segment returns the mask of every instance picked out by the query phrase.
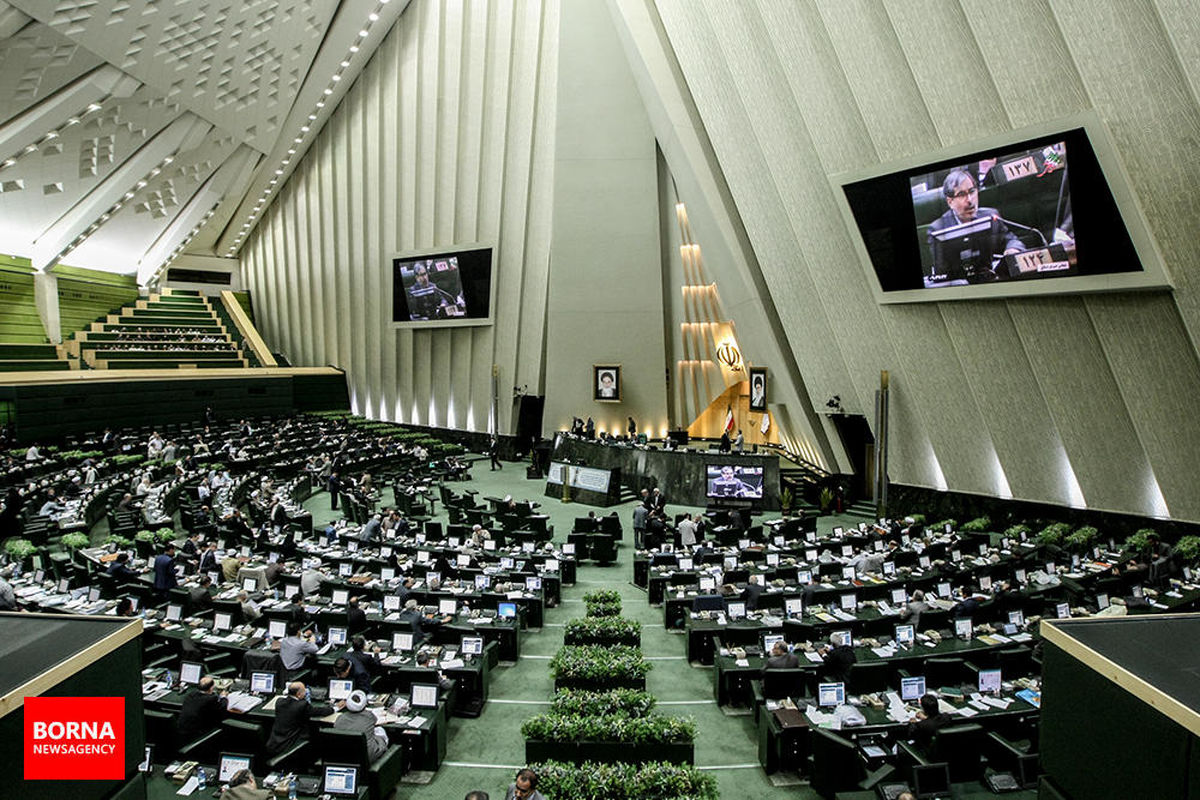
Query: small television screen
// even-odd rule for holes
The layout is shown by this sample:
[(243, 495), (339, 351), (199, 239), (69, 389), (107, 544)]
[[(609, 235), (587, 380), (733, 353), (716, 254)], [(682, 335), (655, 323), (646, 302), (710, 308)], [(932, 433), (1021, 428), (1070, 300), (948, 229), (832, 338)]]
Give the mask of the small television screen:
[(838, 644), (846, 646), (853, 647), (853, 637), (850, 630), (839, 630), (841, 631), (836, 631), (831, 634), (831, 642), (835, 636)]
[(784, 636), (779, 634), (764, 634), (762, 646), (764, 655), (769, 655), (771, 654), (776, 643), (784, 642)]
[(328, 685), (328, 697), (330, 701), (345, 700), (353, 690), (353, 680), (344, 679), (331, 679)]
[(1093, 112), (902, 163), (867, 170), (838, 180), (848, 221), (860, 236), (856, 243), (880, 302), (907, 302), (1143, 288), (1168, 287), (1169, 282), (1107, 131)]
[(399, 596), (395, 595), (384, 595), (383, 600), (383, 606), (385, 610), (390, 612), (399, 610), (401, 606), (401, 601)]
[(903, 605), (907, 603), (907, 594), (906, 590), (902, 588), (893, 589), (891, 593), (891, 600), (893, 604), (899, 605)]
[(251, 761), (251, 756), (239, 754), (226, 754), (220, 754), (218, 776), (219, 783), (228, 783), (239, 771), (250, 769)]
[(926, 682), (924, 676), (901, 677), (901, 700), (907, 702), (913, 702), (918, 701), (923, 697), (926, 692)]
[(973, 632), (973, 624), (971, 619), (968, 618), (954, 619), (954, 629), (956, 637), (966, 640), (971, 639)]
[(328, 642), (333, 645), (340, 646), (345, 645), (347, 640), (347, 629), (342, 627), (330, 627), (328, 630)]
[(283, 620), (270, 620), (268, 627), (268, 635), (272, 638), (280, 639), (286, 637), (286, 622)]
[(978, 692), (1000, 693), (1002, 685), (1002, 673), (1000, 669), (980, 669), (978, 675)]
[(1103, 610), (1109, 607), (1110, 603), (1108, 593), (1097, 593), (1096, 599), (1098, 610)]
[(439, 614), (446, 615), (453, 615), (457, 613), (457, 601), (453, 598), (441, 598), (439, 601)]
[(383, 582), (392, 581), (395, 577), (395, 568), (391, 567), (383, 567), (380, 571), (380, 577)]
[(465, 655), (472, 655), (476, 656), (481, 655), (483, 651), (484, 641), (482, 637), (461, 637), (461, 652)]
[(324, 770), (323, 792), (332, 795), (342, 795), (355, 796), (358, 791), (357, 777), (358, 767), (351, 765), (326, 764)]
[(413, 633), (409, 632), (393, 632), (392, 649), (398, 652), (410, 652), (413, 648)]
[(348, 601), (349, 595), (348, 590), (332, 590), (331, 604), (336, 605), (346, 605)]
[(846, 612), (853, 613), (857, 611), (857, 597), (853, 594), (845, 594), (840, 596), (839, 601), (841, 609)]
[(515, 619), (517, 615), (517, 607), (515, 603), (509, 602), (500, 602), (498, 605), (497, 616), (506, 619)]
[(1056, 605), (1056, 616), (1060, 619), (1066, 619), (1070, 618), (1070, 611), (1069, 604), (1064, 602)]
[(191, 685), (198, 684), (202, 675), (202, 664), (195, 662), (190, 662), (184, 661), (180, 673), (180, 684)]
[(490, 323), (493, 300), (493, 257), (491, 247), (399, 256), (392, 258), (393, 286), (393, 322), (404, 325), (480, 325)]
[(746, 603), (739, 601), (734, 601), (727, 603), (727, 615), (732, 619), (740, 619), (746, 617)]
[(845, 704), (845, 684), (840, 683), (820, 683), (818, 686), (818, 705), (822, 707), (835, 707)]
[(540, 576), (528, 576), (525, 580), (527, 591), (535, 592), (542, 589), (542, 580)]
[(232, 615), (227, 612), (217, 612), (214, 616), (214, 620), (213, 629), (216, 631), (228, 631), (232, 626)]
[(1018, 627), (1023, 627), (1024, 623), (1023, 611), (1017, 610), (1008, 612), (1008, 619), (1009, 623)]
[(258, 579), (253, 577), (242, 578), (242, 590), (251, 593), (256, 592), (258, 585)]
[(913, 625), (897, 625), (895, 628), (895, 641), (899, 644), (905, 646), (910, 646), (914, 643), (915, 635), (915, 629)]
[(488, 589), (491, 584), (491, 575), (478, 574), (474, 576), (474, 583), (477, 591), (482, 591)]
[(252, 672), (250, 686), (251, 692), (257, 694), (274, 694), (275, 673), (271, 672)]
[(802, 599), (801, 597), (792, 597), (784, 599), (785, 614), (790, 617), (797, 616), (801, 616), (803, 612)]
[(178, 621), (181, 619), (182, 611), (182, 606), (178, 604), (171, 604), (167, 606), (166, 615), (166, 619), (169, 621)]
[(422, 684), (414, 683), (411, 687), (411, 703), (414, 708), (437, 708), (438, 702), (438, 686), (435, 684)]
[(699, 589), (703, 592), (713, 592), (716, 588), (716, 582), (714, 577), (710, 576), (703, 576), (699, 578)]
[(761, 499), (763, 495), (763, 467), (759, 466), (726, 465), (707, 465), (707, 498), (730, 498)]

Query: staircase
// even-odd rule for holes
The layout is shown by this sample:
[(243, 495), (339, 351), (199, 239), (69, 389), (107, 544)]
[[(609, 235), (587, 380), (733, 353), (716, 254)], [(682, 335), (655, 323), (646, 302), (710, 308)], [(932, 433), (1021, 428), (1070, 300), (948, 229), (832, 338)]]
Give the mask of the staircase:
[(243, 368), (251, 365), (240, 346), (240, 337), (235, 341), (226, 323), (218, 316), (208, 298), (194, 291), (168, 289), (143, 297), (92, 323), (87, 329), (78, 332), (64, 345), (67, 355), (83, 369), (114, 369)]
[(0, 372), (37, 371), (60, 371), (79, 368), (66, 357), (64, 348), (50, 344), (0, 343)]

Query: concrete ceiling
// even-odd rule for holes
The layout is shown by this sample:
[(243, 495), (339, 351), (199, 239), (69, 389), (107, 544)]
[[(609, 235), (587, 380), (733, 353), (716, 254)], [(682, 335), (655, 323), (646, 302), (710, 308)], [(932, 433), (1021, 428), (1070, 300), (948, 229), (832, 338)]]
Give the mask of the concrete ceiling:
[(150, 283), (181, 252), (234, 258), (259, 216), (409, 1), (401, 0), (0, 0), (0, 253), (31, 258), (36, 269), (46, 269), (58, 262), (138, 276), (140, 284)]

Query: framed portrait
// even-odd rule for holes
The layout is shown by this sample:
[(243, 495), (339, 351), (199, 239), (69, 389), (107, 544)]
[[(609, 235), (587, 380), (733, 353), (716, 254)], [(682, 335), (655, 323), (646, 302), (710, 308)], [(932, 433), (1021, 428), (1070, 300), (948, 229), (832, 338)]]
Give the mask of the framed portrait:
[(593, 365), (593, 399), (597, 402), (621, 402), (621, 365), (607, 365)]
[(750, 389), (749, 410), (753, 411), (762, 412), (767, 410), (767, 369), (763, 367), (752, 367), (748, 369), (749, 375)]

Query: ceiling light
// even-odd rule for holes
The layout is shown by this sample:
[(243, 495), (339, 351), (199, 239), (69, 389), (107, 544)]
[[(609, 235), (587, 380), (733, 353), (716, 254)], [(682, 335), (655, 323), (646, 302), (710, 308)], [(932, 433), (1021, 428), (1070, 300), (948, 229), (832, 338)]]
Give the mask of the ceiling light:
[(60, 135), (55, 131), (50, 131), (44, 136), (44, 140), (51, 140), (56, 138)]
[(292, 141), (295, 143), (300, 143), (303, 141), (302, 137), (297, 137)]
[(316, 103), (316, 107), (320, 108), (324, 107), (325, 103), (324, 100), (320, 100)]
[(340, 63), (341, 67), (345, 68), (350, 66), (350, 62), (349, 60), (345, 60)]
[(296, 149), (294, 148), (290, 148), (287, 152), (289, 155), (294, 154), (296, 153)]
[(373, 13), (369, 14), (368, 19), (373, 22), (378, 20), (380, 16), (376, 13)]
[(274, 174), (278, 176), (283, 174), (283, 170), (281, 169), (275, 169)]
[(97, 103), (92, 103), (88, 105), (86, 110), (89, 112), (100, 111), (101, 105)]
[(332, 94), (332, 90), (331, 88), (328, 88), (324, 89), (324, 94), (326, 95), (330, 95)]
[(77, 124), (81, 121), (76, 117), (71, 117), (66, 121), (66, 125), (69, 126)]
[(340, 74), (335, 74), (332, 76), (332, 80), (336, 82), (341, 80), (341, 78)]
[(315, 121), (317, 117), (316, 114), (311, 114), (307, 116), (310, 121)]
[(359, 52), (359, 47), (356, 45), (352, 45), (349, 49), (350, 53), (355, 53)]
[(24, 148), (24, 153), (29, 153), (36, 152), (37, 148), (36, 144), (30, 144)]
[(364, 29), (359, 31), (359, 37), (364, 37), (368, 36), (369, 31), (366, 29)]
[(147, 181), (143, 180), (141, 180), (136, 183), (136, 188), (143, 188), (147, 185)]

